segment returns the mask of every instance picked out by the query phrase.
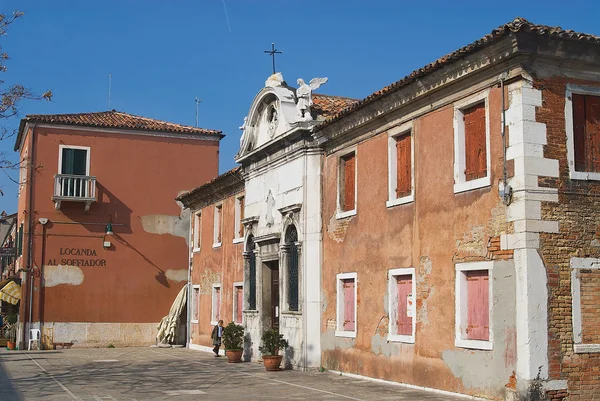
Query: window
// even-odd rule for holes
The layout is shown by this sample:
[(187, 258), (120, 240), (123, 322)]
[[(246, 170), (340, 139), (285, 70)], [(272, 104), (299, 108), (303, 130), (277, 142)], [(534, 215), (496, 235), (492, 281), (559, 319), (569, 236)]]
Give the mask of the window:
[(589, 87), (574, 85), (567, 85), (565, 108), (568, 161), (571, 179), (579, 179), (600, 180), (600, 87)]
[(337, 283), (337, 323), (335, 336), (356, 338), (356, 295), (357, 273), (345, 273), (336, 275)]
[(343, 218), (356, 214), (356, 156), (355, 152), (353, 152), (340, 157), (339, 170), (338, 197), (338, 211), (337, 218)]
[(491, 182), (490, 175), (490, 151), (489, 146), (490, 136), (489, 129), (488, 90), (463, 102), (455, 105), (454, 125), (455, 137), (455, 156), (454, 171), (455, 179), (454, 192), (456, 193), (478, 188), (489, 186)]
[(233, 303), (233, 315), (235, 323), (240, 324), (242, 323), (243, 311), (243, 299), (244, 295), (243, 288), (243, 283), (239, 282), (233, 283), (233, 296), (234, 294)]
[(299, 311), (299, 275), (298, 266), (299, 262), (297, 241), (298, 243), (298, 234), (295, 226), (291, 225), (286, 231), (285, 241), (287, 249), (286, 248), (287, 258), (287, 304), (289, 311)]
[(254, 238), (252, 234), (248, 238), (246, 248), (246, 254), (248, 266), (248, 281), (249, 285), (248, 298), (248, 310), (256, 310), (256, 260)]
[(238, 243), (243, 241), (244, 231), (244, 226), (242, 222), (244, 218), (245, 196), (241, 196), (236, 198), (235, 213), (235, 225), (234, 230), (235, 234), (234, 243)]
[(193, 251), (196, 252), (200, 250), (201, 246), (201, 211), (199, 211), (194, 214), (193, 243)]
[(211, 321), (211, 325), (216, 325), (221, 318), (221, 284), (212, 284), (212, 308)]
[(491, 309), (492, 289), (490, 283), (490, 277), (492, 270), (493, 262), (472, 262), (456, 264), (456, 332), (455, 345), (459, 347), (488, 350), (492, 350)]
[(388, 154), (388, 160), (389, 196), (385, 206), (389, 207), (414, 201), (413, 187), (414, 187), (413, 173), (414, 151), (414, 144), (412, 136), (412, 121), (392, 131), (389, 133)]
[(60, 145), (59, 166), (59, 174), (89, 176), (89, 147), (72, 146)]
[(400, 268), (389, 271), (388, 281), (389, 303), (389, 328), (388, 341), (397, 341), (409, 343), (414, 343), (415, 339), (415, 325), (416, 321), (415, 316), (415, 304), (416, 284), (414, 278), (414, 268)]
[(571, 270), (572, 317), (574, 350), (575, 353), (596, 353), (600, 352), (600, 324), (598, 324), (600, 317), (600, 273), (600, 259), (594, 258), (571, 258), (570, 264)]
[(222, 238), (222, 216), (223, 204), (215, 206), (214, 212), (214, 240), (213, 247), (221, 246)]
[(191, 306), (191, 323), (198, 323), (199, 319), (199, 314), (200, 286), (198, 285), (193, 285), (192, 287)]
[(23, 252), (23, 236), (24, 224), (22, 221), (21, 223), (18, 230), (17, 239), (17, 257), (18, 257), (22, 256)]

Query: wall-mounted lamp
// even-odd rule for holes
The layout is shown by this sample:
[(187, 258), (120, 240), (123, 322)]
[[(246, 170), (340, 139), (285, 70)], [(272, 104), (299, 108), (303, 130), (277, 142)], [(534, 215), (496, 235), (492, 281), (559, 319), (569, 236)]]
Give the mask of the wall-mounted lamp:
[(113, 235), (112, 227), (112, 223), (110, 222), (109, 222), (106, 227), (106, 235)]

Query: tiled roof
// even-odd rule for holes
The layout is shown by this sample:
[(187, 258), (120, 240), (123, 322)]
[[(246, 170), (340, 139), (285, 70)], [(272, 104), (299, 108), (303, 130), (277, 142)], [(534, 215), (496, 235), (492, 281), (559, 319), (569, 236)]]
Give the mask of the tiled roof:
[(114, 110), (109, 111), (71, 114), (27, 115), (21, 122), (21, 126), (15, 147), (18, 148), (24, 123), (31, 122), (37, 122), (106, 128), (129, 129), (148, 131), (169, 132), (190, 135), (213, 135), (218, 138), (223, 137), (221, 131), (192, 127), (139, 116), (134, 115)]
[(520, 32), (529, 32), (543, 37), (586, 42), (594, 44), (600, 44), (600, 37), (590, 34), (580, 33), (570, 30), (565, 30), (560, 27), (553, 27), (542, 25), (536, 25), (523, 18), (517, 17), (512, 21), (497, 28), (489, 34), (470, 44), (442, 57), (435, 61), (419, 69), (414, 71), (400, 80), (393, 83), (375, 92), (363, 99), (349, 105), (342, 110), (329, 116), (317, 129), (321, 129), (353, 111), (366, 105), (400, 88), (413, 82), (434, 71), (439, 69), (452, 62), (475, 52), (508, 34)]
[(355, 99), (343, 97), (318, 94), (313, 94), (313, 104), (311, 107), (311, 111), (316, 114), (316, 119), (321, 120), (326, 119), (340, 112), (346, 108), (359, 101), (359, 99)]
[[(227, 196), (231, 190), (236, 191), (237, 189), (242, 190), (244, 185), (240, 166), (237, 166), (232, 169), (218, 176), (204, 184), (189, 191), (180, 194), (175, 200), (180, 201), (188, 208), (191, 204), (206, 201), (210, 199), (219, 198), (221, 194)], [(224, 187), (229, 187), (223, 192)]]

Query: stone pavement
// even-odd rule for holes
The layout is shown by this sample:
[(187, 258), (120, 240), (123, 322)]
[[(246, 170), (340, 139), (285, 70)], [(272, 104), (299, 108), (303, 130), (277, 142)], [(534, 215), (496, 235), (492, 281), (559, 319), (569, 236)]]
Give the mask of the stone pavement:
[(305, 372), (294, 370), (267, 373), (259, 362), (228, 364), (226, 358), (214, 358), (212, 354), (185, 349), (132, 348), (100, 349), (96, 348), (52, 351), (0, 351), (0, 401), (33, 400), (96, 400), (171, 400), (176, 401), (197, 400), (407, 400), (448, 401), (469, 399), (464, 397), (442, 394), (360, 379), (327, 372)]

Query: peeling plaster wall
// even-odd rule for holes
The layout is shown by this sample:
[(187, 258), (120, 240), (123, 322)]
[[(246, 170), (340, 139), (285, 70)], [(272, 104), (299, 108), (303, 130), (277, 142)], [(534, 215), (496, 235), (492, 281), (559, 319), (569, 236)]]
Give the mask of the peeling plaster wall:
[[(322, 327), (322, 359), (324, 367), (361, 375), (474, 395), (500, 397), (515, 365), (514, 316), (510, 316), (514, 301), (512, 261), (502, 263), (494, 279), (500, 289), (494, 298), (494, 351), (460, 349), (455, 346), (455, 262), (512, 259), (512, 251), (500, 251), (499, 236), (511, 231), (512, 227), (506, 221), (506, 208), (500, 201), (497, 184), (502, 175), (501, 90), (493, 87), (489, 93), (491, 156), (491, 186), (455, 194), (453, 172), (454, 156), (453, 105), (442, 107), (413, 120), (415, 201), (406, 204), (388, 207), (388, 137), (386, 131), (374, 136), (358, 137), (357, 141), (347, 145), (356, 147), (357, 182), (357, 214), (349, 219), (335, 219), (339, 157), (345, 149), (336, 149), (326, 156), (324, 163), (323, 183), (323, 299), (327, 301), (323, 306)], [(388, 341), (388, 269), (415, 267), (416, 291), (416, 332), (414, 344)], [(357, 330), (355, 339), (335, 336), (336, 322), (336, 274), (357, 272)], [(391, 117), (384, 122), (389, 126), (405, 122)]]
[(76, 266), (62, 265), (48, 265), (44, 267), (44, 287), (52, 287), (63, 284), (74, 285), (79, 285), (83, 283), (84, 278), (84, 274), (81, 268)]

